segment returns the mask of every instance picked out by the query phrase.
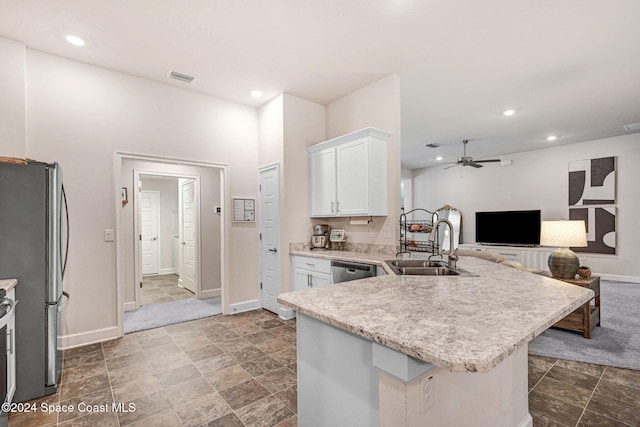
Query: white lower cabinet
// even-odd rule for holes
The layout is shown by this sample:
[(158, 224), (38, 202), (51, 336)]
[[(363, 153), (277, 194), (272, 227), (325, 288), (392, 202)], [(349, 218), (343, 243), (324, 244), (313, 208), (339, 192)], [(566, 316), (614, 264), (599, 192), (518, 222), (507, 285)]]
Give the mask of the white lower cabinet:
[(331, 285), (331, 261), (326, 259), (322, 259), (300, 256), (292, 256), (292, 280), (293, 290), (299, 290), (311, 287), (321, 287)]

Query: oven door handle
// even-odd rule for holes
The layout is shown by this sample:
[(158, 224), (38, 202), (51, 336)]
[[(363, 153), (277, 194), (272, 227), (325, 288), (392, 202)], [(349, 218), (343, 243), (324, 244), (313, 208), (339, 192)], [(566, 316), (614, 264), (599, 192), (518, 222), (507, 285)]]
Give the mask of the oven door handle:
[(63, 311), (64, 307), (69, 303), (70, 299), (70, 295), (68, 292), (64, 291), (62, 293), (64, 298), (65, 296), (66, 298), (66, 300), (59, 305), (57, 309), (57, 310), (59, 313)]

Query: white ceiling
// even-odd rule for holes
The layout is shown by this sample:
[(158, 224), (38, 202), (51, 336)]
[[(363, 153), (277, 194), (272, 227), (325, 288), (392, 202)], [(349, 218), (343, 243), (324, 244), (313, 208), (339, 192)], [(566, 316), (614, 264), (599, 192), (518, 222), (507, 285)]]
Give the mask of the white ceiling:
[[(621, 126), (640, 121), (640, 0), (465, 0), (187, 0), (0, 0), (0, 36), (22, 41), (30, 48), (189, 89), (256, 107), (283, 91), (324, 105), (393, 72), (402, 75), (402, 132), (403, 166), (413, 168), (434, 165), (435, 155), (444, 155), (446, 163), (462, 155), (461, 139), (471, 139), (468, 154), (477, 159), (550, 146), (546, 135), (560, 135), (554, 144), (571, 143), (628, 133)], [(197, 77), (191, 85), (167, 78), (171, 69)], [(71, 46), (63, 38), (68, 34), (78, 35), (87, 42), (83, 48)], [(258, 88), (266, 93), (260, 100), (250, 98), (249, 91)], [(512, 118), (501, 115), (509, 107), (518, 111)], [(443, 144), (439, 149), (424, 148), (425, 143)]]

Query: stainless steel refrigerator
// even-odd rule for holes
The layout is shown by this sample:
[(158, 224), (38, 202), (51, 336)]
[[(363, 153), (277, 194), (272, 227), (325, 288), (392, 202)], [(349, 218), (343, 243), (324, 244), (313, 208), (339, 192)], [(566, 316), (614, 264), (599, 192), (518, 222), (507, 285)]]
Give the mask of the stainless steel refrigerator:
[(16, 307), (16, 391), (13, 401), (20, 402), (55, 393), (62, 366), (62, 353), (57, 344), (61, 333), (61, 321), (62, 307), (68, 302), (69, 294), (63, 291), (63, 273), (68, 237), (68, 217), (63, 195), (62, 171), (58, 163), (29, 162), (25, 164), (0, 163), (0, 278), (17, 278), (16, 298), (19, 302)]

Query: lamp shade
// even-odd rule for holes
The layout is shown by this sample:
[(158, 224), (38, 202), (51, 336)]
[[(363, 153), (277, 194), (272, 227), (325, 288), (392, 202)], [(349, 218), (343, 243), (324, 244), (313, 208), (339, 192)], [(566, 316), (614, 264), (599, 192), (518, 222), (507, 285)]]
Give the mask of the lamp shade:
[(540, 244), (543, 246), (564, 247), (586, 247), (587, 245), (585, 222), (581, 220), (561, 220), (557, 221), (542, 221), (541, 228)]

